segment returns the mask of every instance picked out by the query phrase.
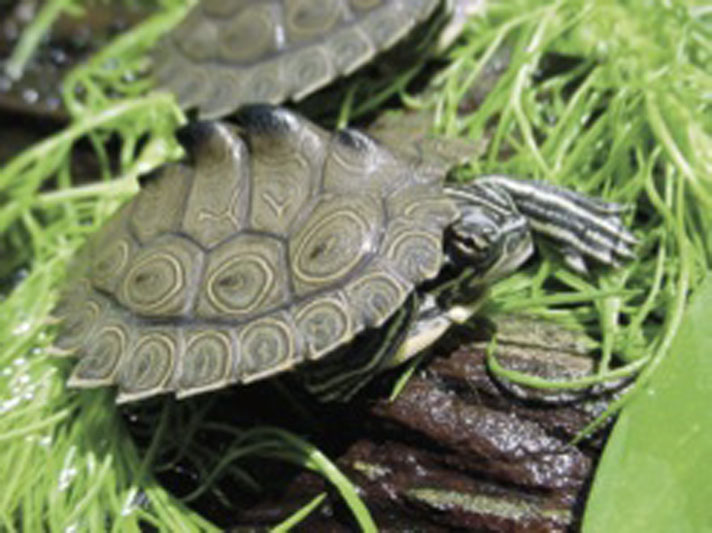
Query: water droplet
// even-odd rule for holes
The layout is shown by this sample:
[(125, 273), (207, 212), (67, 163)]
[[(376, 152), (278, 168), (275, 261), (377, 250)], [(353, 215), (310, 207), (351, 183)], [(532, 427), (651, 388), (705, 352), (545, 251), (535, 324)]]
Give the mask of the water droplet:
[(58, 491), (64, 491), (68, 488), (72, 481), (76, 476), (78, 472), (75, 467), (71, 467), (61, 470), (58, 483)]
[(0, 403), (0, 413), (5, 413), (13, 409), (19, 405), (21, 399), (16, 396), (9, 399), (4, 402)]
[(39, 99), (39, 93), (34, 89), (28, 88), (30, 89), (25, 89), (22, 93), (22, 97), (25, 102), (29, 104), (35, 104)]

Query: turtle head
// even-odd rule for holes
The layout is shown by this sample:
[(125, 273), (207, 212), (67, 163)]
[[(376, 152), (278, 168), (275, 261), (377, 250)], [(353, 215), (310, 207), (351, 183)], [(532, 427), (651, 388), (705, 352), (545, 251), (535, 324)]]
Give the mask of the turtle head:
[(504, 203), (494, 202), (489, 195), (483, 194), (475, 187), (458, 188), (457, 194), (452, 194), (459, 208), (460, 216), (449, 228), (447, 239), (448, 254), (452, 260), (466, 267), (474, 269), (476, 278), (484, 282), (491, 282), (513, 273), (533, 252), (533, 243), (530, 228), (527, 220), (507, 198)]

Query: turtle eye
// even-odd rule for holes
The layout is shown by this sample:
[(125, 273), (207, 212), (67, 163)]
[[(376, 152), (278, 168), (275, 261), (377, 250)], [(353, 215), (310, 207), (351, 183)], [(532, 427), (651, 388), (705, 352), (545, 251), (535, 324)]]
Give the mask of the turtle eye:
[(492, 256), (497, 254), (498, 245), (500, 240), (497, 236), (494, 228), (487, 226), (482, 226), (472, 227), (465, 225), (456, 224), (451, 229), (447, 240), (453, 251), (454, 255), (468, 265), (475, 266), (478, 270), (484, 265), (490, 262)]

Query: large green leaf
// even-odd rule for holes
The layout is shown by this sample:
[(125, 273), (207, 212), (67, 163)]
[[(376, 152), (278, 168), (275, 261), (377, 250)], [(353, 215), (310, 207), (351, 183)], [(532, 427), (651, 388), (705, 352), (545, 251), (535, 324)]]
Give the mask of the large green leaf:
[(708, 275), (693, 297), (668, 356), (653, 375), (649, 384), (621, 414), (603, 456), (585, 513), (584, 532), (691, 532), (712, 531), (712, 353), (712, 275)]

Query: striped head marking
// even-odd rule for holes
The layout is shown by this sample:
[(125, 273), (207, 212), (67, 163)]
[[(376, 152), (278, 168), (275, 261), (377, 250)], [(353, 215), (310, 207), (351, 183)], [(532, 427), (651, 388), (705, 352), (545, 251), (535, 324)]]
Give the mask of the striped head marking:
[(533, 253), (533, 244), (528, 219), (521, 214), (506, 193), (499, 195), (498, 191), (482, 190), (476, 185), (447, 189), (447, 193), (457, 202), (461, 217), (449, 227), (447, 238), (448, 252), (453, 260), (475, 270), (477, 278), (482, 281), (491, 282), (511, 274)]

